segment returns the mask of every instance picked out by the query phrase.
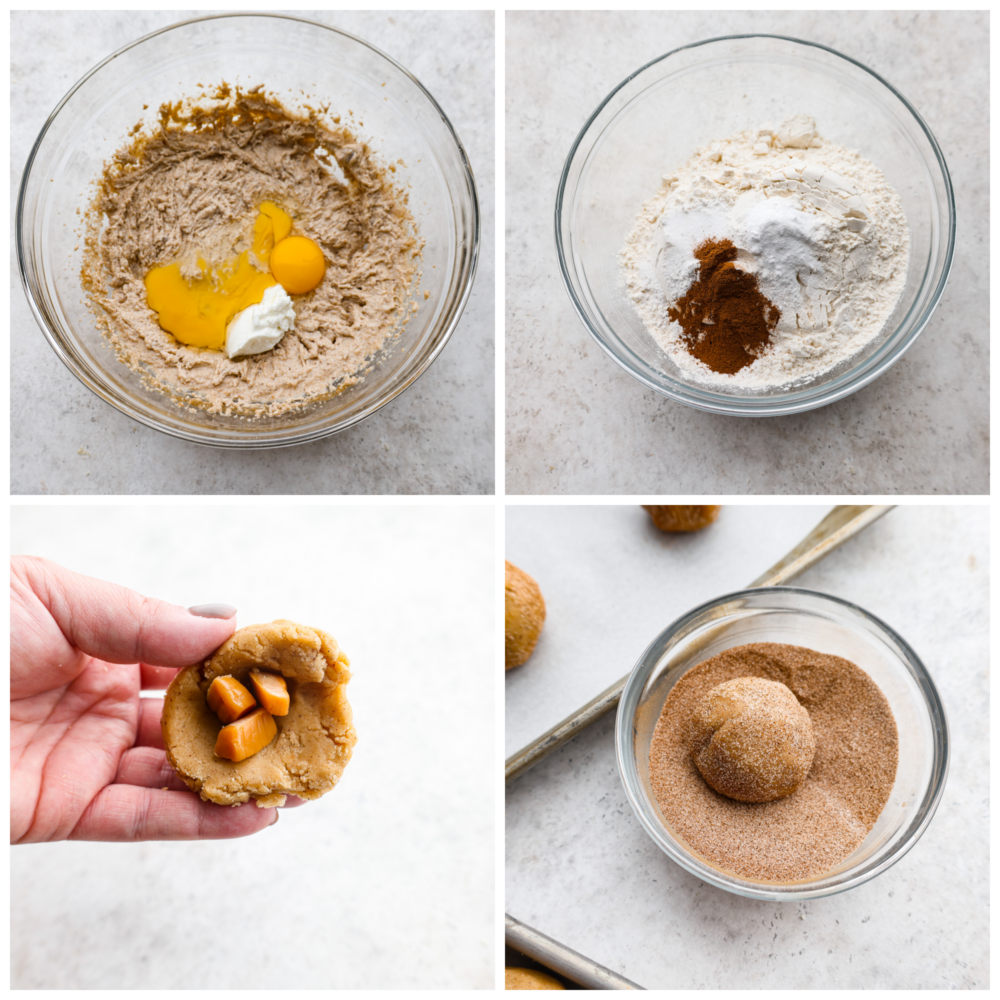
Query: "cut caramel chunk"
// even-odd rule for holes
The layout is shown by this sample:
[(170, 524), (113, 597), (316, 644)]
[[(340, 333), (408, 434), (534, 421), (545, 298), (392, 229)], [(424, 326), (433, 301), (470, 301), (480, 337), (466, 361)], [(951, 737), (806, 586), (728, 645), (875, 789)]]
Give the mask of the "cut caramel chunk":
[(289, 710), (290, 699), (285, 678), (281, 674), (263, 673), (255, 668), (250, 671), (250, 680), (258, 701), (262, 707), (272, 715), (283, 716), (287, 714)]
[(227, 675), (214, 678), (207, 692), (207, 701), (210, 708), (224, 724), (232, 723), (253, 708), (257, 704), (246, 687), (233, 677)]
[(215, 754), (235, 762), (241, 761), (257, 753), (269, 744), (277, 734), (277, 726), (272, 717), (263, 708), (259, 708), (249, 714), (221, 729), (215, 747)]

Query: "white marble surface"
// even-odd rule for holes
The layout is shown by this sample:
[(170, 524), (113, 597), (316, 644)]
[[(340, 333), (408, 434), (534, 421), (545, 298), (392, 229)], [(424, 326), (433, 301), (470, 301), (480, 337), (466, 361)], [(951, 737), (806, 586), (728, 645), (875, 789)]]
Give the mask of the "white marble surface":
[[(949, 777), (939, 809), (920, 841), (894, 867), (856, 889), (826, 899), (782, 904), (746, 899), (707, 885), (667, 859), (642, 830), (622, 791), (613, 746), (614, 719), (611, 715), (525, 775), (508, 790), (506, 812), (506, 910), (514, 916), (647, 988), (806, 989), (983, 989), (989, 986), (989, 870), (988, 507), (899, 507), (796, 580), (796, 584), (856, 602), (895, 628), (913, 647), (935, 679), (948, 715), (952, 754)], [(595, 618), (596, 629), (615, 626)]]
[[(363, 11), (359, 12), (294, 12), (342, 28), (373, 43), (410, 70), (439, 102), (462, 140), (476, 176), (483, 224), (480, 261), (474, 287), (458, 328), (441, 355), (413, 386), (362, 424), (322, 442), (274, 451), (238, 452), (207, 448), (178, 441), (138, 424), (95, 397), (57, 359), (34, 322), (18, 276), (11, 229), (11, 492), (19, 494), (480, 494), (494, 492), (494, 221), (494, 37), (494, 12)], [(207, 12), (17, 11), (11, 19), (11, 68), (14, 99), (11, 109), (11, 212), (28, 152), (46, 118), (71, 85), (108, 53), (151, 31)]]
[(547, 621), (529, 662), (505, 674), (506, 756), (540, 736), (630, 671), (652, 638), (672, 621), (699, 603), (747, 586), (800, 542), (831, 509), (826, 505), (767, 507), (727, 505), (710, 528), (691, 534), (662, 533), (638, 504), (619, 506), (508, 506), (506, 514), (505, 557), (535, 578), (547, 604)]
[[(496, 580), (493, 507), (305, 506), (275, 510), (268, 507), (58, 506), (15, 507), (11, 551), (48, 556), (79, 572), (109, 579), (184, 606), (213, 602), (235, 604), (240, 625), (286, 617), (325, 628), (352, 658), (351, 700), (360, 742), (339, 786), (320, 800), (283, 811), (277, 825), (249, 838), (227, 841), (109, 844), (69, 842), (11, 848), (11, 986), (16, 989), (492, 989), (496, 946), (494, 726)], [(259, 526), (285, 522), (281, 547), (271, 551)], [(260, 876), (277, 869), (277, 882)]]
[[(506, 491), (510, 494), (636, 494), (668, 490), (678, 494), (983, 494), (988, 492), (989, 23), (988, 13), (665, 11), (661, 12), (511, 12), (506, 17)], [(887, 374), (843, 401), (801, 415), (755, 420), (706, 414), (661, 397), (631, 378), (603, 353), (575, 314), (559, 276), (554, 246), (553, 215), (558, 178), (570, 146), (589, 115), (610, 90), (645, 62), (679, 46), (719, 35), (757, 32), (787, 35), (821, 43), (859, 60), (898, 88), (923, 116), (944, 152), (955, 190), (958, 224), (953, 272), (941, 303), (919, 340)]]

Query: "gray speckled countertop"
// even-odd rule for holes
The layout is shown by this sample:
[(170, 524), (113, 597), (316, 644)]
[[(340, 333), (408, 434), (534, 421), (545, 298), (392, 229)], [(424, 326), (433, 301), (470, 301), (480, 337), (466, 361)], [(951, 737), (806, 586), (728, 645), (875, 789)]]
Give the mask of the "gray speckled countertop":
[[(509, 494), (590, 494), (670, 492), (680, 494), (988, 494), (988, 434), (989, 18), (987, 13), (871, 12), (668, 12), (516, 12), (506, 15), (506, 489)], [(623, 79), (646, 62), (678, 46), (721, 35), (757, 32), (786, 35), (821, 43), (859, 60), (894, 85), (919, 111), (942, 147), (954, 185), (958, 222), (954, 267), (941, 303), (916, 343), (889, 372), (845, 400), (801, 415), (755, 420), (704, 413), (663, 398), (631, 378), (603, 353), (575, 314), (557, 271), (552, 217), (559, 175), (572, 142), (595, 107)]]
[[(24, 297), (12, 248), (11, 367), (11, 492), (15, 494), (481, 494), (494, 492), (494, 12), (301, 12), (300, 14), (342, 28), (369, 41), (406, 66), (440, 103), (465, 146), (476, 177), (483, 223), (480, 261), (473, 291), (459, 326), (441, 355), (411, 388), (360, 425), (318, 443), (272, 451), (238, 452), (200, 447), (175, 440), (132, 421), (93, 395), (62, 365), (43, 338)], [(107, 54), (151, 31), (206, 12), (19, 12), (11, 15), (12, 88), (18, 95), (11, 112), (11, 196), (13, 204), (28, 153), (45, 119), (72, 84)]]
[[(613, 713), (509, 786), (506, 801), (506, 912), (647, 988), (692, 989), (984, 989), (989, 987), (989, 507), (898, 507), (792, 584), (855, 602), (899, 631), (932, 674), (947, 711), (952, 757), (941, 806), (920, 840), (891, 868), (858, 888), (824, 899), (781, 904), (739, 897), (706, 884), (668, 859), (644, 832), (624, 795), (615, 758)], [(567, 545), (548, 608), (549, 644), (539, 665), (559, 670), (561, 647), (570, 648), (569, 671), (578, 660), (558, 624), (574, 608), (559, 610), (562, 583), (598, 574), (617, 583), (607, 602), (592, 608), (590, 629), (575, 640), (605, 651), (620, 625), (649, 610), (651, 594), (641, 587), (649, 556), (620, 546), (620, 558), (607, 565), (608, 541), (631, 532), (634, 550), (650, 535), (637, 511), (576, 508), (575, 525), (590, 515), (592, 531), (577, 534), (580, 546)], [(678, 573), (690, 576), (691, 601), (681, 607), (668, 601), (648, 635), (621, 634), (622, 650), (632, 651), (612, 677), (624, 674), (657, 631), (702, 598), (703, 580), (690, 556), (695, 544), (672, 540), (656, 547), (665, 570), (676, 563)], [(506, 531), (508, 549), (532, 538), (531, 517), (552, 517), (553, 507), (520, 509)], [(711, 552), (710, 528), (703, 555), (718, 593), (723, 593)], [(755, 508), (723, 508), (718, 527), (729, 513), (743, 524)], [(529, 697), (530, 677), (517, 678), (516, 700)], [(744, 566), (724, 589), (735, 589), (747, 583)], [(634, 579), (622, 572), (627, 555), (637, 563)]]

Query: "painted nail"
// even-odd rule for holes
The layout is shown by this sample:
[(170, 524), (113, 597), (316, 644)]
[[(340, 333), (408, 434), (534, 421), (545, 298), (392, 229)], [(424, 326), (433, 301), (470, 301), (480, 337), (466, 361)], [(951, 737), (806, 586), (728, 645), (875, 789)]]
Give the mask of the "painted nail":
[(195, 616), (207, 618), (227, 619), (235, 616), (237, 612), (236, 608), (227, 604), (215, 603), (192, 606), (188, 609), (189, 613)]

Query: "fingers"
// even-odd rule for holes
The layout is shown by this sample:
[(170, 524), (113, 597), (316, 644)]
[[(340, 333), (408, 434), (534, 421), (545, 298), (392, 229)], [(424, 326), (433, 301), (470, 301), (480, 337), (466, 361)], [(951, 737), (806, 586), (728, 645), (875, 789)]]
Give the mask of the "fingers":
[(192, 792), (168, 791), (128, 784), (113, 784), (105, 787), (87, 808), (68, 839), (129, 842), (153, 840), (191, 840), (236, 838), (251, 835), (276, 822), (278, 813), (275, 809), (260, 809), (252, 801), (236, 807), (227, 807), (205, 802)]
[(136, 736), (133, 745), (135, 747), (146, 747), (164, 751), (161, 723), (163, 700), (158, 698), (140, 698), (139, 703), (139, 718)]
[[(116, 778), (116, 782), (163, 790), (188, 791), (187, 786), (167, 760), (162, 748), (156, 749), (151, 745), (141, 747), (137, 745), (122, 755)], [(306, 804), (307, 800), (287, 794), (285, 804), (281, 808), (295, 808)]]
[(177, 668), (152, 666), (141, 662), (140, 667), (141, 690), (165, 690), (178, 672)]
[(116, 779), (117, 783), (165, 790), (188, 791), (187, 787), (176, 771), (167, 761), (164, 750), (151, 747), (137, 747), (124, 752), (120, 758)]
[(28, 557), (18, 559), (16, 570), (47, 609), (70, 644), (93, 657), (117, 663), (141, 662), (159, 666), (182, 667), (206, 657), (235, 631), (235, 610), (230, 618), (205, 617), (178, 606), (143, 596), (124, 587), (71, 572), (50, 561)]

